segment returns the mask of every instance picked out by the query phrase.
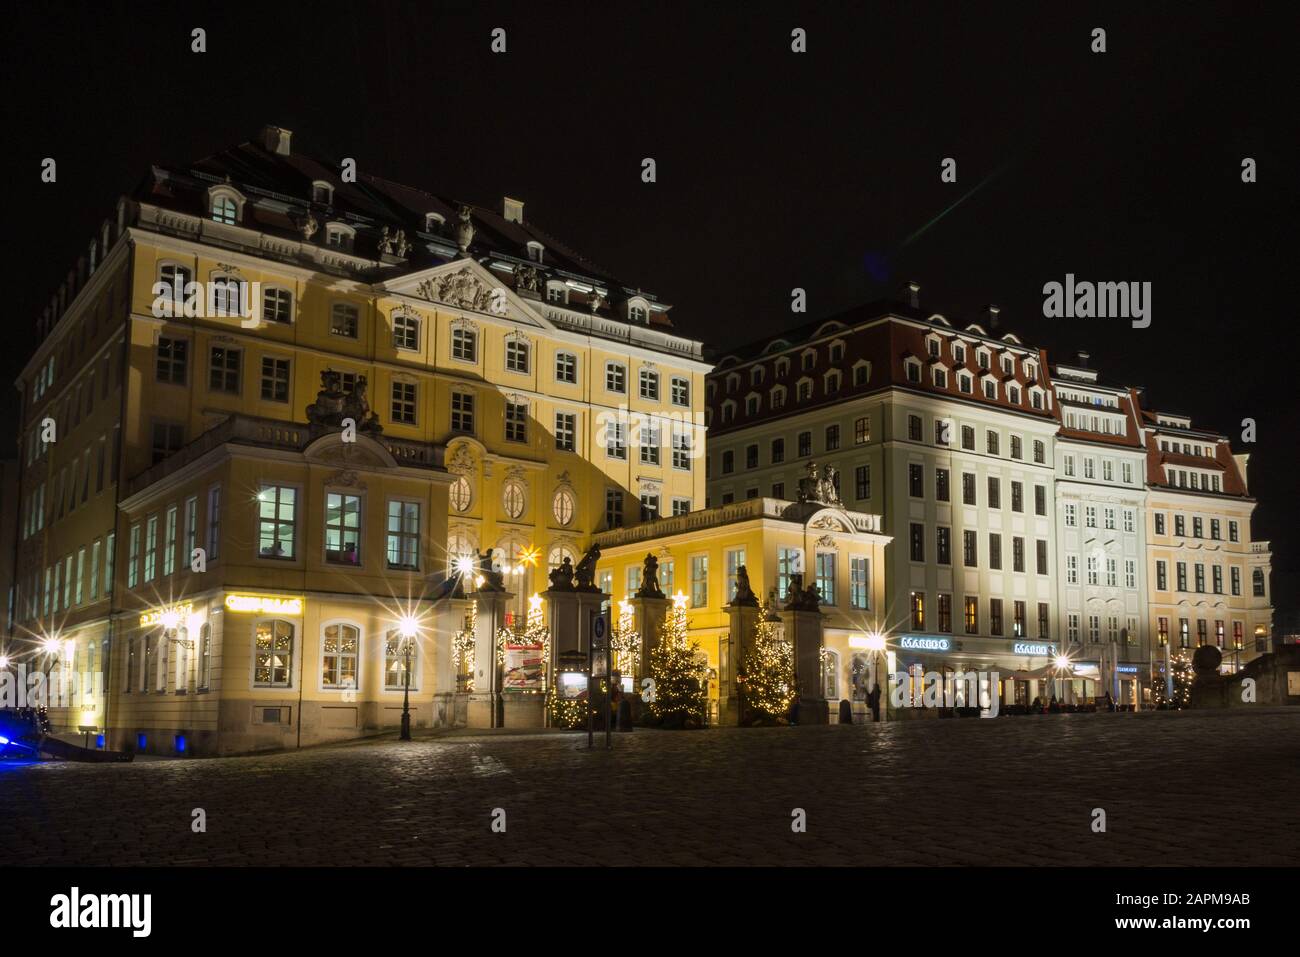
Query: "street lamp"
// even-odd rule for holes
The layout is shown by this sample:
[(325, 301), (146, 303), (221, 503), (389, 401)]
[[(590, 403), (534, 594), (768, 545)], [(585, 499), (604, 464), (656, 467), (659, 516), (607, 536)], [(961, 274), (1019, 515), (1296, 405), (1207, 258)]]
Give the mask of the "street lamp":
[(399, 635), (403, 638), (404, 650), (404, 698), (399, 739), (403, 741), (411, 741), (409, 701), (411, 658), (411, 646), (418, 632), (418, 624), (414, 617), (408, 615), (402, 618), (399, 624)]

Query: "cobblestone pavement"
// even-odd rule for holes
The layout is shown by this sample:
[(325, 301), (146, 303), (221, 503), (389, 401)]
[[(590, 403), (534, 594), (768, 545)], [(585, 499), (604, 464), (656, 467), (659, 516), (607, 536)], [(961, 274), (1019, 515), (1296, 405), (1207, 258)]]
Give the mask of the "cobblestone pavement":
[[(1300, 787), (1300, 714), (1295, 712), (1149, 713), (910, 721), (876, 725), (615, 734), (613, 751), (586, 751), (585, 735), (460, 732), (404, 743), (388, 739), (253, 757), (98, 765), (55, 763), (0, 766), (0, 863), (72, 864), (480, 865), (484, 864), (743, 865), (752, 864), (1021, 865), (1300, 865), (1296, 802)], [(206, 809), (207, 833), (191, 832), (191, 811)], [(792, 833), (792, 809), (807, 811), (807, 833)], [(1106, 810), (1107, 833), (1091, 832), (1092, 811)], [(506, 810), (506, 833), (490, 830), (493, 808)]]

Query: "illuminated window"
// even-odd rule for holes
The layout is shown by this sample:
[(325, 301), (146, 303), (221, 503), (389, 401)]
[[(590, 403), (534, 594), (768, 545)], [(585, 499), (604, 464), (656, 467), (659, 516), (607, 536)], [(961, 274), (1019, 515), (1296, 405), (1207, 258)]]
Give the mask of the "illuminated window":
[(264, 620), (257, 623), (255, 630), (254, 665), (254, 687), (290, 687), (292, 678), (292, 660), (294, 649), (294, 626), (289, 622), (282, 620)]

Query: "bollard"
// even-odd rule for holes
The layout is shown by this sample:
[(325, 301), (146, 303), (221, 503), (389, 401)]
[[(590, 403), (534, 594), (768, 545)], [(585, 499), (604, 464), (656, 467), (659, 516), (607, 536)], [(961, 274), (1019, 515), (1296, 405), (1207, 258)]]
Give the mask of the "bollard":
[(851, 725), (853, 721), (852, 706), (849, 700), (845, 699), (841, 699), (839, 703), (838, 719), (840, 724), (847, 724)]

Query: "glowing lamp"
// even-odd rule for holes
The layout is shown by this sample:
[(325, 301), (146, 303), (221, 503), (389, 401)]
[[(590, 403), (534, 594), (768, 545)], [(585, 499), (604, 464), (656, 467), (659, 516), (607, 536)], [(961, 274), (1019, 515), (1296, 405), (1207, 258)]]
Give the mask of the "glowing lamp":
[(6, 656), (0, 655), (0, 669), (7, 668), (10, 663), (10, 659)]
[(170, 609), (162, 613), (160, 620), (165, 630), (171, 631), (175, 630), (179, 627), (181, 615), (174, 609)]
[(458, 573), (464, 575), (471, 574), (474, 570), (473, 560), (467, 556), (461, 556), (455, 560), (455, 567)]
[(1070, 659), (1064, 655), (1059, 655), (1055, 657), (1054, 662), (1055, 666), (1059, 669), (1068, 669), (1070, 665)]
[(407, 615), (400, 620), (398, 630), (401, 637), (409, 639), (415, 637), (418, 633), (419, 628), (418, 621), (412, 616)]
[(57, 654), (60, 647), (59, 639), (51, 637), (44, 640), (42, 647), (45, 652), (52, 655)]

